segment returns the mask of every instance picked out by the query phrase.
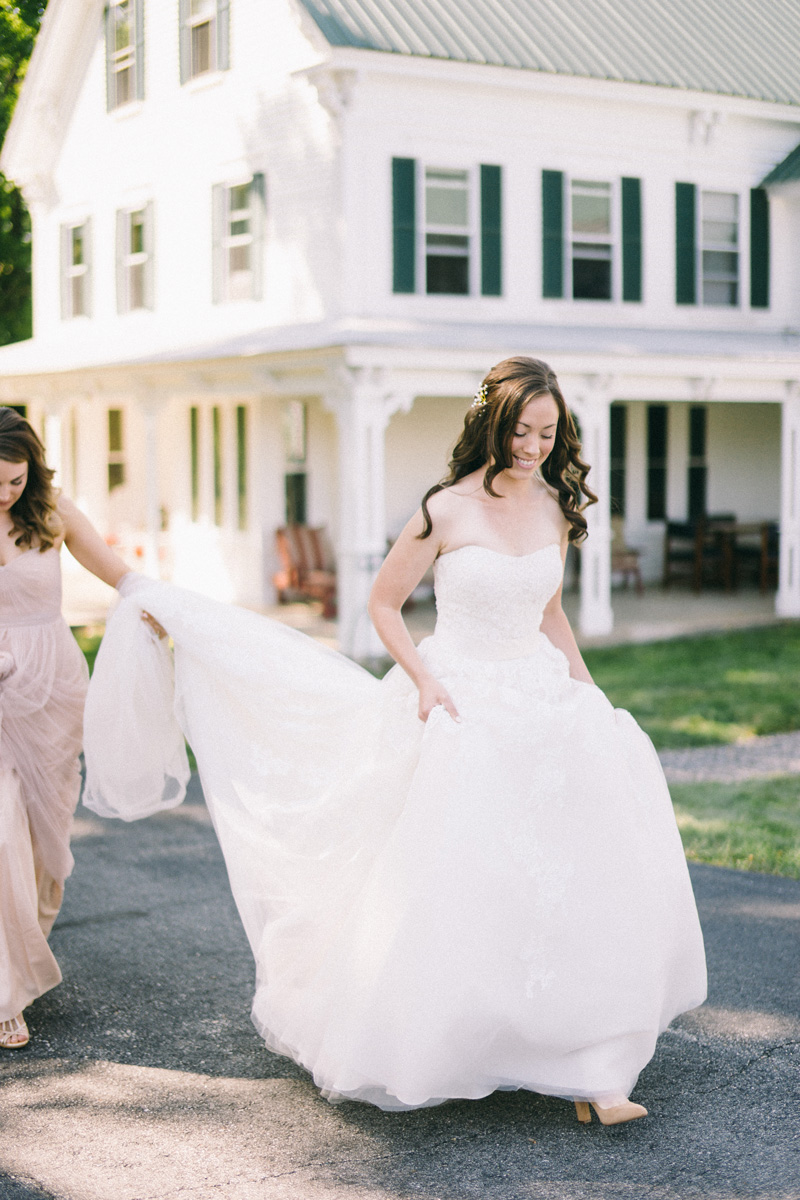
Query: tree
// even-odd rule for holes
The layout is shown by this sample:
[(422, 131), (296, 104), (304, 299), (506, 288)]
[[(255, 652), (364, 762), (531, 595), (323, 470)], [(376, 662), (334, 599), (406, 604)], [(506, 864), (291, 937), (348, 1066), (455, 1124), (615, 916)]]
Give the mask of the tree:
[[(0, 173), (0, 345), (31, 336), (31, 236), (29, 215), (20, 190)], [(0, 147), (5, 137), (46, 5), (46, 0), (0, 0)]]

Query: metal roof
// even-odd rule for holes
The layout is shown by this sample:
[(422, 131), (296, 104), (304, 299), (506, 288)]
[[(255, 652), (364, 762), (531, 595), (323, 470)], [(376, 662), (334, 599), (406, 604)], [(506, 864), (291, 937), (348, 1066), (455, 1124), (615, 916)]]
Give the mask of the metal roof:
[(331, 45), (417, 56), (519, 68), (555, 74), (641, 83), (800, 105), (800, 0), (443, 0), (299, 0)]
[(763, 184), (766, 185), (791, 182), (800, 180), (800, 144), (764, 178)]

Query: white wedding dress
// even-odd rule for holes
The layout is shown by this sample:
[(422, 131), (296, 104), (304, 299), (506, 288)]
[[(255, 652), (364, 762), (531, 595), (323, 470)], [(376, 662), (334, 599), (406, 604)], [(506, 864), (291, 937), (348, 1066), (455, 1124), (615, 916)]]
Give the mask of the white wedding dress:
[[(305, 1065), (327, 1097), (365, 1100), (386, 1109), (410, 1108), (516, 1088), (610, 1104), (628, 1095), (669, 1021), (705, 999), (705, 960), (695, 903), (664, 777), (652, 745), (627, 712), (614, 709), (598, 688), (570, 679), (566, 658), (538, 631), (544, 606), (561, 583), (561, 557), (555, 543), (520, 558), (469, 545), (436, 561), (437, 626), (419, 652), (453, 698), (462, 719), (458, 724), (440, 707), (423, 727), (417, 716), (417, 690), (397, 666), (380, 682), (353, 663), (277, 622), (130, 575), (99, 654), (86, 711), (87, 804), (100, 814), (134, 818), (180, 802), (187, 775), (181, 730), (195, 751), (206, 796), (258, 971), (252, 1018), (269, 1047)], [(139, 618), (144, 607), (164, 625), (174, 641), (174, 687), (169, 653)]]

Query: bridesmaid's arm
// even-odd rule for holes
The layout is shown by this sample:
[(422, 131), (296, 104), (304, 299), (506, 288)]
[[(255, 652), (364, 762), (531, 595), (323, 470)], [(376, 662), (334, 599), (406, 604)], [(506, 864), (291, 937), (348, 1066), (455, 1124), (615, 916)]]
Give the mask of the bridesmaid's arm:
[[(584, 662), (567, 617), (563, 610), (561, 602), (563, 583), (546, 606), (542, 619), (541, 628), (552, 644), (562, 651), (568, 660), (571, 677), (582, 682), (593, 684), (594, 682)], [(561, 544), (562, 561), (565, 561), (568, 542), (565, 536)]]
[(417, 650), (402, 617), (402, 606), (434, 561), (440, 551), (440, 543), (434, 532), (428, 538), (421, 540), (417, 536), (423, 529), (423, 516), (419, 511), (405, 527), (384, 561), (374, 583), (368, 605), (369, 614), (380, 637), (393, 659), (400, 665), (418, 689), (420, 694), (419, 715), (424, 722), (434, 707), (441, 704), (455, 720), (459, 719), (454, 703), (446, 690), (429, 672)]
[(131, 570), (120, 557), (108, 546), (88, 519), (77, 507), (74, 503), (65, 497), (60, 497), (58, 503), (58, 512), (63, 522), (65, 531), (64, 541), (73, 557), (90, 572), (110, 586), (116, 587), (121, 578)]

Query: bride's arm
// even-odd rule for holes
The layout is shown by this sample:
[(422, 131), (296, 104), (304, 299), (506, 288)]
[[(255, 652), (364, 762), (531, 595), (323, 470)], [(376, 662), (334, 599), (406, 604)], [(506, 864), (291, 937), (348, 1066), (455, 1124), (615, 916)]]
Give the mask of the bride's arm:
[[(593, 680), (583, 660), (571, 627), (561, 604), (563, 582), (545, 608), (541, 624), (541, 630), (554, 645), (563, 652), (569, 663), (571, 677), (579, 681), (593, 684)], [(562, 541), (562, 561), (566, 558), (567, 543), (566, 538)]]
[(455, 720), (459, 719), (454, 703), (446, 690), (429, 672), (415, 646), (402, 617), (402, 606), (434, 561), (440, 551), (440, 543), (435, 530), (428, 538), (420, 540), (417, 535), (423, 530), (423, 515), (419, 511), (405, 527), (384, 561), (373, 585), (368, 607), (369, 614), (378, 633), (388, 652), (409, 676), (420, 692), (419, 715), (421, 720), (426, 721), (432, 709), (441, 704)]

